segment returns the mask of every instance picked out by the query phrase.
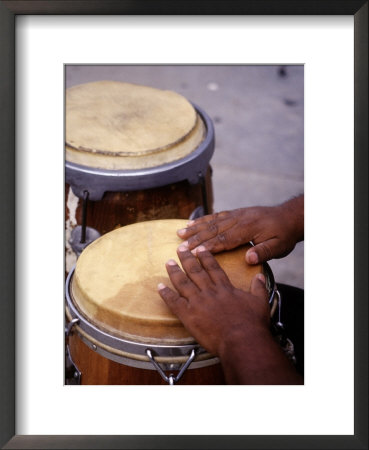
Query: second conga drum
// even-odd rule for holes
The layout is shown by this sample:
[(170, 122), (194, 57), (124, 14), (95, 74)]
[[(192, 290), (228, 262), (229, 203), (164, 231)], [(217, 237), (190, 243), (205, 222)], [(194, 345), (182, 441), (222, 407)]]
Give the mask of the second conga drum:
[[(157, 292), (157, 286), (160, 282), (171, 286), (165, 267), (165, 262), (172, 257), (178, 261), (176, 250), (181, 241), (176, 235), (176, 230), (185, 226), (185, 220), (159, 220), (133, 224), (105, 234), (87, 247), (79, 257), (75, 270), (70, 272), (66, 287), (67, 300), (68, 368), (71, 378), (83, 384), (224, 384), (224, 377), (218, 359), (199, 346), (177, 318), (170, 311)], [(252, 277), (264, 269), (260, 266), (248, 266), (244, 257), (247, 245), (215, 256), (235, 286), (248, 291)], [(273, 283), (267, 274), (269, 292), (273, 294)]]
[(211, 120), (205, 112), (177, 93), (126, 83), (105, 81), (77, 85), (66, 90), (66, 188), (67, 270), (76, 259), (67, 257), (71, 255), (70, 243), (77, 255), (90, 242), (99, 236), (119, 227), (136, 222), (158, 219), (194, 217), (212, 212), (212, 192), (210, 160), (214, 150), (214, 130)]

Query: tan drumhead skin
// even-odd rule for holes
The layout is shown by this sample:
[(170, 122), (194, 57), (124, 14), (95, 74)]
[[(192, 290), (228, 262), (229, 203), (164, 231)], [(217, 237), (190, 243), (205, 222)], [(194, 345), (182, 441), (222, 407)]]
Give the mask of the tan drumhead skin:
[(174, 92), (127, 83), (108, 81), (100, 81), (75, 86), (67, 89), (66, 98), (66, 159), (71, 162), (91, 167), (115, 170), (122, 169), (139, 169), (156, 166), (182, 158), (198, 147), (205, 135), (205, 125), (191, 104), (182, 96)]
[[(172, 287), (165, 268), (165, 262), (171, 258), (179, 262), (176, 251), (182, 240), (176, 236), (176, 230), (186, 226), (187, 220), (160, 220), (138, 223), (123, 227), (106, 234), (88, 246), (82, 253), (77, 263), (72, 283), (72, 295), (76, 304), (88, 320), (112, 334), (144, 342), (183, 344), (193, 342), (193, 339), (179, 321), (170, 311), (157, 292), (157, 284), (161, 282)], [(262, 270), (261, 266), (248, 266), (244, 258), (247, 245), (215, 256), (235, 286), (248, 291), (252, 277)]]

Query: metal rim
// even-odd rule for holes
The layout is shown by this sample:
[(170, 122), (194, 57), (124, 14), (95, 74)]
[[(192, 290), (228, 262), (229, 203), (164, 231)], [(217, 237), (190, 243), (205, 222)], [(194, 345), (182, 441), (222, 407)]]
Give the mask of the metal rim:
[(214, 152), (215, 142), (215, 136), (213, 123), (209, 116), (200, 108), (193, 104), (194, 107), (205, 124), (206, 131), (206, 135), (203, 141), (188, 155), (181, 159), (157, 166), (145, 169), (123, 170), (112, 170), (96, 168), (80, 165), (65, 160), (65, 175), (66, 181), (72, 188), (75, 195), (83, 199), (83, 191), (88, 189), (90, 194), (89, 199), (95, 201), (100, 200), (106, 191), (127, 191), (158, 187), (184, 180), (188, 180), (192, 184), (198, 183), (204, 177), (211, 158)]
[[(151, 343), (143, 343), (133, 341), (112, 335), (107, 332), (102, 330), (88, 320), (79, 310), (74, 302), (70, 291), (75, 268), (75, 266), (68, 275), (65, 287), (65, 293), (67, 305), (67, 313), (69, 321), (75, 321), (74, 327), (84, 342), (95, 351), (112, 360), (137, 367), (142, 367), (152, 369), (152, 365), (146, 353), (149, 348), (154, 354), (157, 361), (166, 365), (174, 370), (181, 364), (185, 362), (193, 349), (196, 351), (196, 356), (190, 368), (197, 368), (218, 363), (219, 359), (209, 353), (197, 343), (192, 344), (174, 345)], [(267, 282), (267, 287), (270, 296), (269, 301), (271, 309), (275, 299), (275, 288), (274, 277), (269, 265), (265, 263), (263, 266)], [(68, 327), (70, 332), (73, 327)]]
[(67, 278), (65, 290), (67, 305), (71, 319), (78, 319), (78, 325), (74, 325), (81, 336), (86, 340), (93, 344), (90, 346), (95, 350), (102, 349), (107, 353), (111, 353), (111, 359), (117, 360), (120, 357), (137, 361), (144, 363), (145, 361), (150, 362), (145, 352), (148, 348), (152, 350), (155, 355), (158, 362), (179, 364), (186, 361), (193, 348), (196, 350), (196, 358), (190, 367), (204, 366), (206, 360), (209, 365), (217, 363), (219, 360), (197, 344), (171, 345), (163, 345), (137, 342), (112, 335), (102, 330), (89, 321), (83, 315), (77, 308), (73, 301), (70, 291), (71, 283), (75, 268), (73, 268)]

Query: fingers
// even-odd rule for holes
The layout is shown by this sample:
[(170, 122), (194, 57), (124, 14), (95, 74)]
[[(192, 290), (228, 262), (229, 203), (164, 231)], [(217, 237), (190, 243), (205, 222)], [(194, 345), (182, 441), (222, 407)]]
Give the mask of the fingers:
[(183, 244), (187, 246), (191, 250), (195, 250), (195, 254), (198, 246), (203, 245), (208, 250), (215, 253), (233, 248), (242, 243), (242, 240), (235, 229), (233, 227), (233, 220), (228, 220), (218, 224), (207, 224), (205, 229), (202, 231), (198, 225), (195, 229), (200, 230), (188, 238)]
[(163, 284), (159, 282), (158, 286), (158, 290), (159, 294), (174, 314), (179, 315), (183, 308), (187, 307), (187, 300), (179, 295), (179, 294)]
[(251, 282), (250, 293), (258, 297), (263, 299), (267, 299), (268, 295), (267, 293), (265, 276), (261, 273), (259, 273), (254, 276)]
[(166, 268), (170, 279), (174, 287), (179, 293), (182, 297), (188, 298), (194, 295), (198, 294), (199, 290), (196, 286), (190, 279), (181, 269), (177, 263), (172, 259), (166, 263)]
[(230, 230), (237, 222), (235, 218), (228, 212), (221, 213), (203, 217), (189, 222), (187, 228), (182, 229), (177, 231), (178, 236), (186, 240), (185, 245), (187, 245), (190, 250), (192, 250), (202, 244), (209, 250), (216, 252), (229, 248), (229, 244), (231, 236), (227, 230)]
[(206, 289), (209, 285), (213, 284), (209, 276), (203, 268), (198, 260), (191, 252), (186, 246), (182, 245), (177, 249), (178, 256), (181, 262), (183, 268), (187, 275), (197, 287), (201, 290)]
[(197, 219), (188, 221), (186, 227), (186, 228), (181, 229), (177, 230), (177, 235), (183, 239), (186, 239), (191, 236), (199, 232), (199, 231), (206, 230), (208, 224), (216, 219), (216, 214), (212, 214), (214, 215), (209, 215), (201, 217)]
[(204, 246), (200, 246), (196, 255), (197, 259), (185, 246), (181, 245), (178, 249), (178, 255), (182, 265), (184, 273), (174, 260), (169, 260), (166, 265), (167, 271), (174, 288), (178, 291), (180, 295), (188, 299), (193, 296), (197, 295), (201, 291), (214, 287), (214, 284), (228, 287), (232, 287), (229, 279), (214, 257)]
[(220, 266), (215, 258), (204, 246), (200, 246), (196, 254), (201, 264), (214, 284), (226, 286), (231, 286), (228, 276), (226, 274)]
[(226, 217), (229, 213), (228, 211), (223, 211), (223, 212), (206, 215), (203, 216), (193, 220), (189, 220), (187, 224), (187, 226), (191, 226), (195, 224), (198, 224), (210, 222), (214, 220)]
[(268, 240), (263, 242), (256, 245), (247, 251), (246, 256), (246, 262), (253, 265), (262, 263), (267, 261), (277, 256), (278, 254), (279, 240), (275, 238)]

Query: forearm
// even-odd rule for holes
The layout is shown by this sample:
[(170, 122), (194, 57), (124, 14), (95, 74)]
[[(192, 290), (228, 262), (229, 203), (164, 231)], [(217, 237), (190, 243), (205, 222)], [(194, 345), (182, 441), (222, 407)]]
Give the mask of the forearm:
[(227, 384), (269, 385), (286, 385), (303, 384), (303, 380), (294, 367), (284, 354), (282, 350), (267, 329), (254, 332), (248, 337), (246, 332), (241, 336), (234, 336), (225, 341), (219, 353), (219, 355)]

